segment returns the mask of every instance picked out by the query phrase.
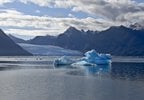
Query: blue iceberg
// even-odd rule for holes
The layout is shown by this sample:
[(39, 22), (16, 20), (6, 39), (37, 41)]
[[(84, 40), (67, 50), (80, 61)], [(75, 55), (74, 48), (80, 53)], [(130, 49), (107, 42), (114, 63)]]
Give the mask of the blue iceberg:
[(54, 63), (54, 64), (58, 66), (61, 65), (70, 65), (74, 66), (78, 65), (83, 66), (89, 66), (104, 65), (111, 64), (111, 58), (112, 58), (110, 54), (101, 54), (97, 53), (94, 49), (92, 50), (91, 50), (87, 52), (83, 55), (85, 55), (85, 57), (83, 57), (78, 60), (73, 60), (69, 58), (71, 57), (68, 57), (64, 56), (60, 58), (55, 60)]
[(96, 50), (93, 50), (89, 51), (84, 54), (86, 56), (82, 58), (82, 60), (87, 62), (90, 63), (100, 65), (106, 64), (110, 64), (111, 62), (112, 57), (111, 56), (110, 54), (100, 54), (95, 51)]

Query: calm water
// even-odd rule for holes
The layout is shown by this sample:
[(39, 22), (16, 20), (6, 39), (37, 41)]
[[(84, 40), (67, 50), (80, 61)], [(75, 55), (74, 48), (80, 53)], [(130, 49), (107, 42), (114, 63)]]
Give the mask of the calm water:
[(109, 66), (86, 67), (82, 66), (74, 66), (76, 67), (69, 66), (57, 67), (53, 66), (53, 60), (58, 57), (5, 57), (1, 57), (0, 60), (0, 100), (144, 100), (144, 62), (143, 64), (144, 59), (140, 59), (126, 58), (124, 61), (124, 58), (119, 58), (113, 59), (114, 62)]

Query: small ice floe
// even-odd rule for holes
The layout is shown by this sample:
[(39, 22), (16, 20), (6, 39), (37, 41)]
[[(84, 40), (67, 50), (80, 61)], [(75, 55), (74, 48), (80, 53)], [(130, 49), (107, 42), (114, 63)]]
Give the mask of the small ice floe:
[(75, 62), (76, 61), (74, 61), (71, 59), (69, 59), (71, 58), (67, 56), (63, 56), (59, 58), (54, 61), (54, 65), (57, 66), (70, 65)]
[(73, 60), (69, 58), (71, 57), (68, 57), (64, 56), (60, 58), (55, 60), (54, 63), (54, 65), (58, 66), (62, 65), (66, 65), (79, 66), (93, 66), (100, 65), (111, 64), (111, 55), (109, 54), (100, 54), (95, 51), (95, 50), (91, 50), (89, 51), (84, 54), (86, 56), (84, 57), (83, 57), (78, 60)]

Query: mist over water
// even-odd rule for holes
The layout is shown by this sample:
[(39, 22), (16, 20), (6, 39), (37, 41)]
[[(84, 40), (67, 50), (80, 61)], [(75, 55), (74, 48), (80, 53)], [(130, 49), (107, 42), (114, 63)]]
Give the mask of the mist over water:
[[(0, 99), (3, 100), (143, 100), (144, 98), (144, 62), (138, 62), (138, 63), (134, 60), (129, 58), (127, 62), (117, 62), (116, 60), (110, 65), (100, 65), (95, 67), (91, 66), (67, 66), (55, 67), (53, 64), (54, 59), (59, 58), (57, 57), (44, 56), (42, 57), (35, 56), (37, 57), (1, 57), (0, 60)], [(71, 57), (76, 59), (79, 57)], [(139, 61), (139, 59), (136, 60)]]

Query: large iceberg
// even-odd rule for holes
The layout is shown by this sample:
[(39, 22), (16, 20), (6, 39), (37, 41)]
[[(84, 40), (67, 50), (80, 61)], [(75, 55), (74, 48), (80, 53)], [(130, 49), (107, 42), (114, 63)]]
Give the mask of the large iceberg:
[(56, 65), (70, 65), (74, 66), (78, 65), (87, 66), (93, 66), (100, 65), (111, 64), (111, 55), (109, 54), (101, 54), (97, 53), (94, 49), (92, 50), (91, 50), (87, 52), (83, 55), (85, 55), (85, 57), (83, 57), (78, 60), (73, 60), (65, 56), (64, 56), (60, 58), (55, 60), (54, 63)]
[(111, 62), (111, 55), (109, 54), (101, 54), (97, 53), (94, 49), (90, 51), (89, 51), (84, 54), (86, 56), (81, 59), (84, 61), (85, 61), (89, 63), (100, 65), (103, 64), (101, 65), (106, 64), (110, 64)]

